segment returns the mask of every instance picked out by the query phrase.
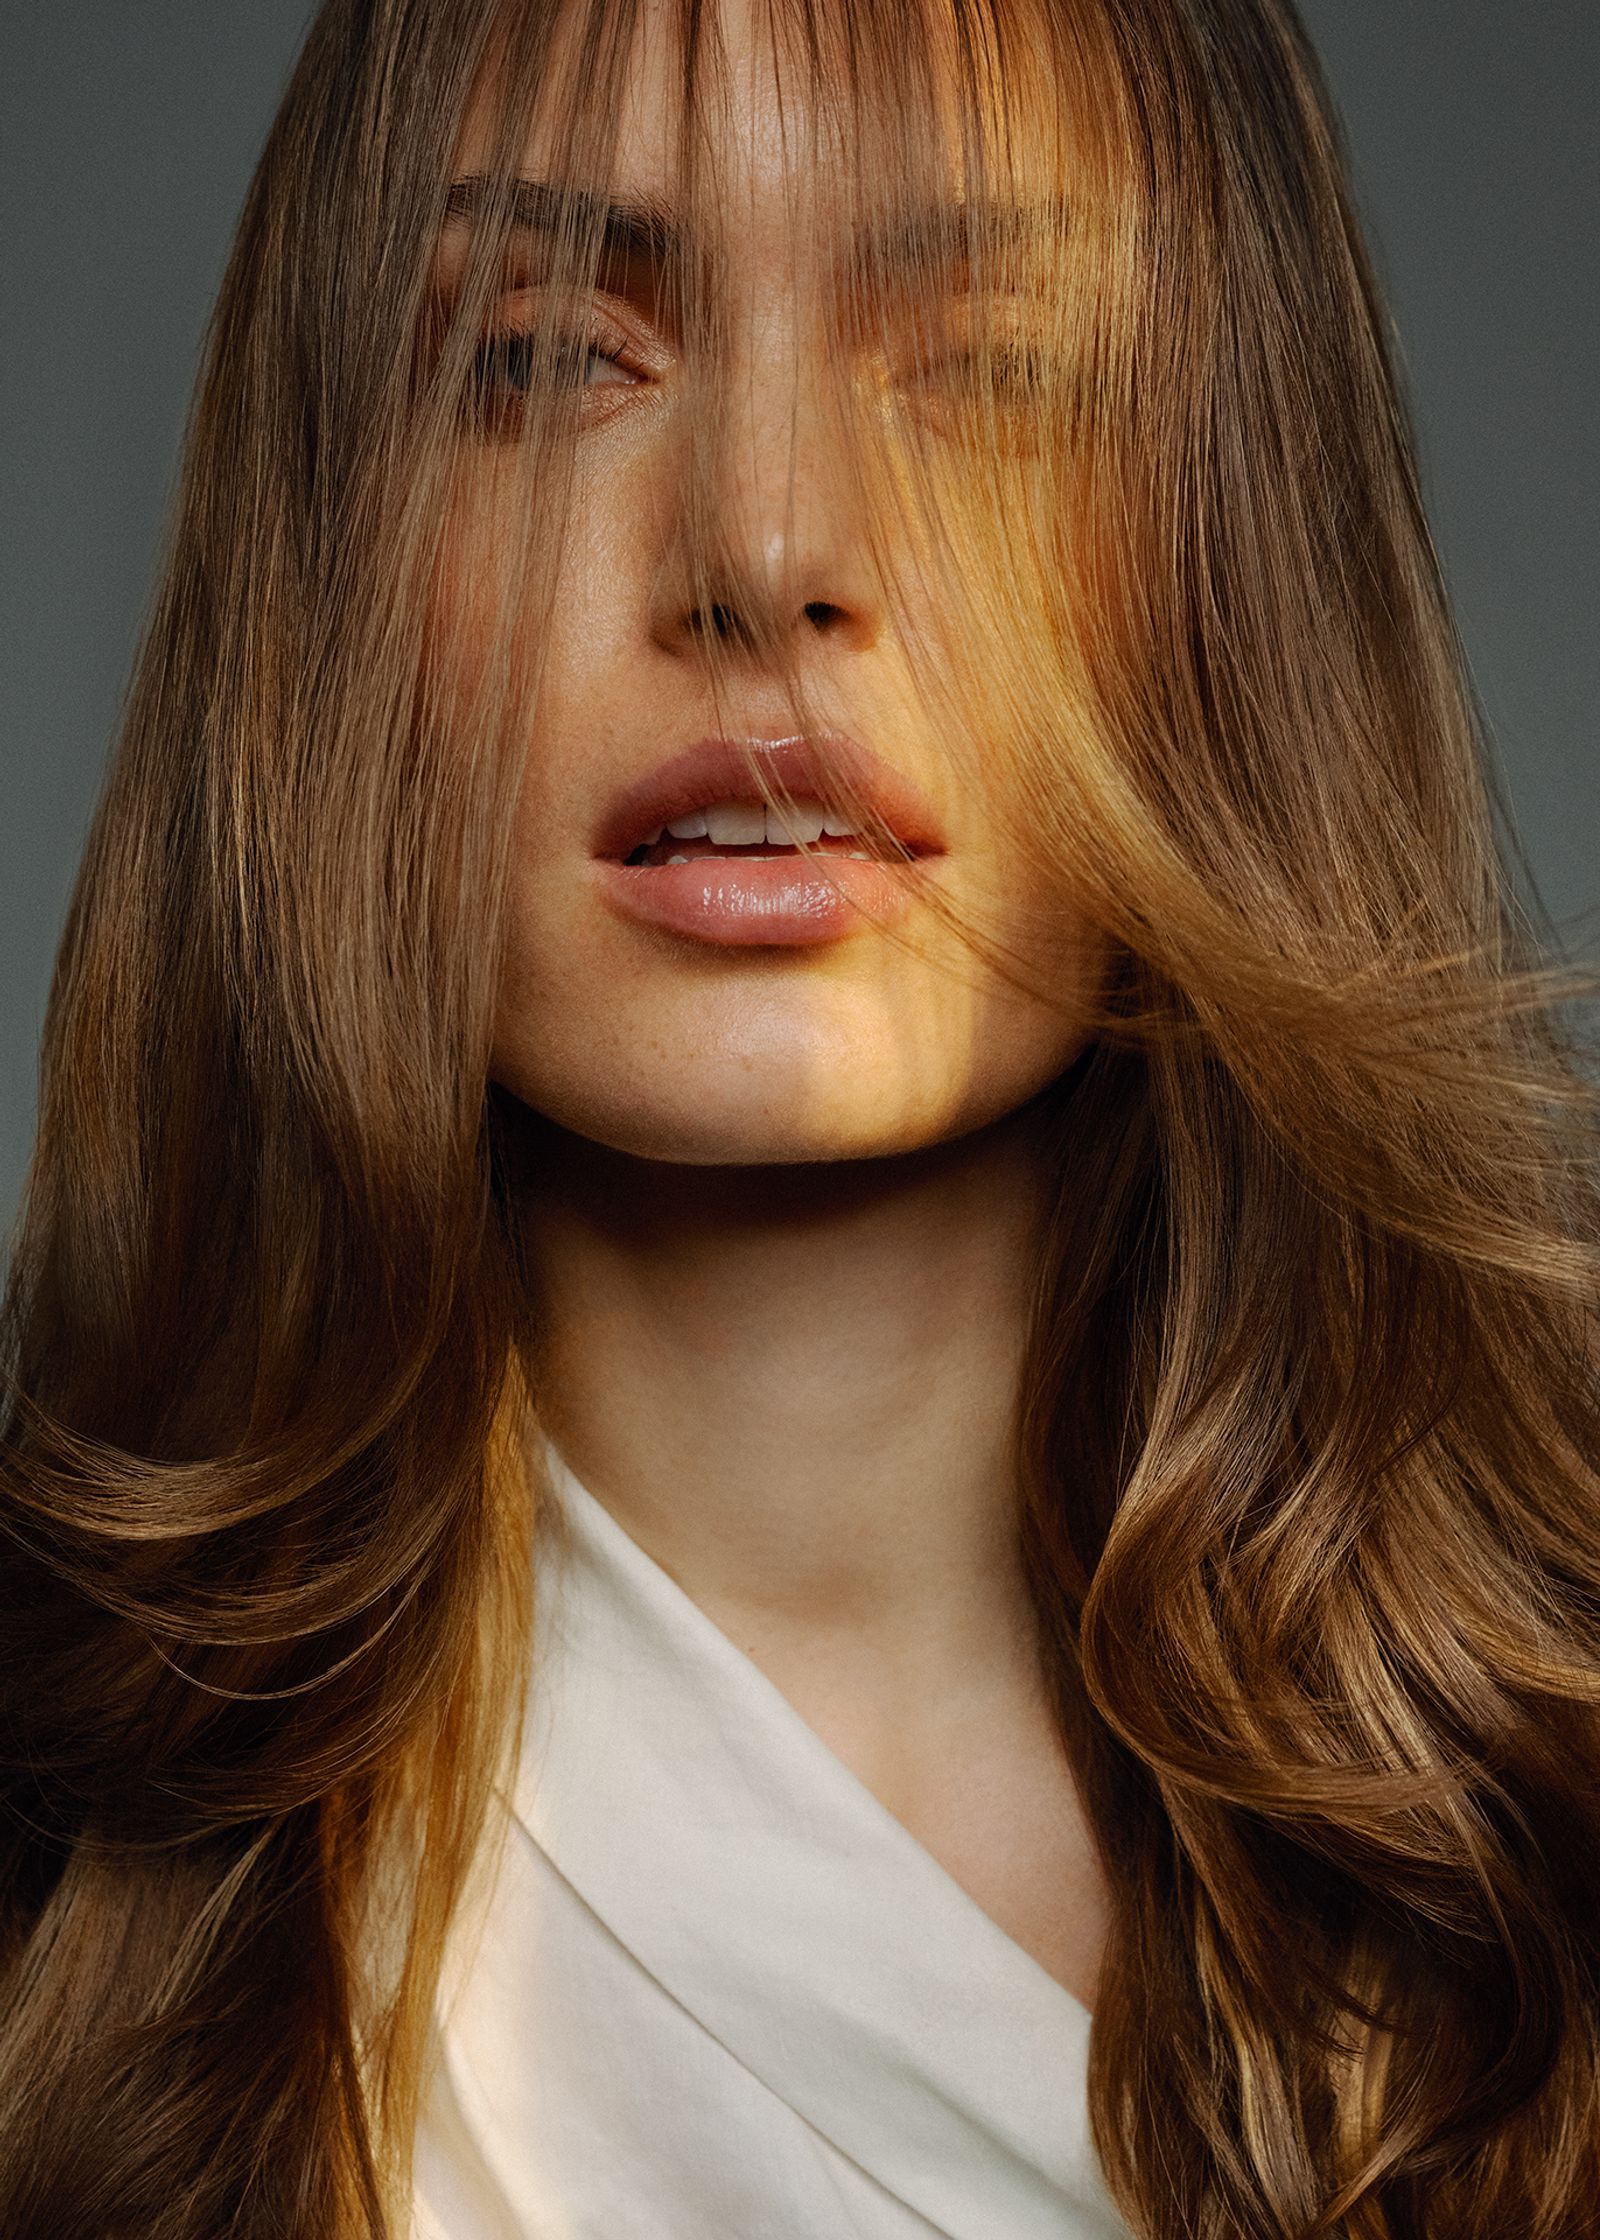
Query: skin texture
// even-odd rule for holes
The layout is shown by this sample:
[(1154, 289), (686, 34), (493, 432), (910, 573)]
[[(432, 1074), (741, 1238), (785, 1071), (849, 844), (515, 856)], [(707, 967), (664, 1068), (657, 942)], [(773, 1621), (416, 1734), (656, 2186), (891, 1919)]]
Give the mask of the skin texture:
[[(867, 926), (813, 948), (711, 948), (626, 922), (594, 884), (593, 835), (616, 791), (715, 725), (695, 615), (682, 586), (676, 402), (687, 375), (641, 301), (602, 298), (592, 341), (629, 362), (593, 361), (534, 743), (516, 810), (510, 931), (492, 1072), (528, 1106), (527, 1213), (546, 1333), (546, 1423), (579, 1475), (999, 1924), (1085, 2003), (1093, 2003), (1104, 1888), (1038, 1677), (1031, 1616), (1012, 1541), (1007, 1439), (1025, 1327), (1027, 1244), (1040, 1174), (1031, 1101), (1084, 1047), (1086, 1002), (1108, 959), (1099, 935), (1009, 856), (989, 804), (954, 779), (908, 688), (906, 654), (865, 564), (862, 530), (816, 382), (815, 272), (802, 262), (788, 215), (772, 58), (743, 0), (722, 14), (734, 89), (720, 152), (730, 187), (719, 257), (735, 315), (734, 417), (716, 491), (735, 572), (722, 600), (768, 613), (783, 579), (795, 596), (777, 619), (824, 714), (923, 787), (949, 849), (938, 870), (955, 902), (1037, 960), (1052, 1002), (1010, 989), (923, 910), (900, 942)], [(514, 495), (489, 452), (467, 469), (435, 631), (448, 659), (470, 669), (513, 522)], [(616, 192), (670, 191), (676, 55), (647, 15), (623, 122)], [(771, 668), (752, 653), (736, 671), (735, 731), (779, 737), (791, 727)], [(458, 175), (486, 167), (488, 123), (480, 105), (458, 151)], [(937, 644), (946, 618), (924, 610), (912, 622)], [(827, 238), (826, 208), (805, 237)]]

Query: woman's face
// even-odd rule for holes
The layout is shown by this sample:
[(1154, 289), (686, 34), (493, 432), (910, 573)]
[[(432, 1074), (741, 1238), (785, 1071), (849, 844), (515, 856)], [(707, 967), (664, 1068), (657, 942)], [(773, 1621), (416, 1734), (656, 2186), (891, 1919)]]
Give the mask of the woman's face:
[[(843, 248), (823, 169), (798, 241), (786, 200), (785, 131), (793, 144), (797, 97), (789, 74), (781, 132), (774, 64), (745, 0), (722, 11), (732, 97), (718, 129), (726, 200), (711, 253), (728, 310), (730, 420), (709, 490), (726, 571), (709, 617), (685, 585), (682, 405), (689, 372), (656, 312), (652, 276), (637, 257), (608, 268), (593, 301), (569, 521), (511, 848), (509, 936), (494, 1033), (492, 1075), (540, 1114), (581, 1135), (633, 1155), (693, 1164), (835, 1160), (920, 1148), (991, 1122), (1031, 1098), (1076, 1056), (1107, 959), (1105, 942), (1036, 867), (1017, 860), (912, 694), (905, 631), (945, 644), (951, 619), (913, 599), (893, 627), (868, 561), (858, 476), (830, 432), (817, 295)], [(893, 875), (836, 835), (838, 888), (767, 830), (733, 813), (751, 789), (709, 737), (780, 743), (795, 736), (771, 648), (795, 662), (817, 710), (822, 771), (839, 752), (917, 859)], [(468, 462), (433, 631), (456, 675), (478, 658), (527, 499), (487, 442)], [(668, 14), (647, 8), (620, 133), (613, 200), (671, 198), (679, 54)], [(1027, 958), (1039, 993), (1022, 994), (974, 954), (925, 899), (933, 881), (960, 913)], [(469, 119), (455, 169), (463, 178), (489, 169), (491, 118), (483, 102)], [(802, 801), (812, 792), (805, 743), (773, 754), (782, 785)], [(713, 712), (706, 644), (719, 631), (727, 680), (720, 728)], [(528, 304), (507, 296), (494, 315), (504, 328), (531, 323)], [(523, 153), (526, 176), (541, 176), (537, 133)], [(689, 828), (645, 843), (667, 821)]]

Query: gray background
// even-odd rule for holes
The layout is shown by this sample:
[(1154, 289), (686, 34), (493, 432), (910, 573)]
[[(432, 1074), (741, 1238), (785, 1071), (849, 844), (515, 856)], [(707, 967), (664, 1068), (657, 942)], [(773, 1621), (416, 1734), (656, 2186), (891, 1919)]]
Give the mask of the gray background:
[[(32, 1133), (37, 1042), (51, 959), (149, 586), (200, 336), (246, 182), (311, 9), (296, 0), (0, 0), (0, 429), (0, 1236), (9, 1224)], [(1309, 0), (1305, 9), (1346, 119), (1356, 177), (1401, 334), (1437, 530), (1536, 895), (1576, 957), (1600, 962), (1600, 638), (1595, 613), (1597, 324), (1595, 111), (1600, 87), (1600, 9), (1595, 0)]]

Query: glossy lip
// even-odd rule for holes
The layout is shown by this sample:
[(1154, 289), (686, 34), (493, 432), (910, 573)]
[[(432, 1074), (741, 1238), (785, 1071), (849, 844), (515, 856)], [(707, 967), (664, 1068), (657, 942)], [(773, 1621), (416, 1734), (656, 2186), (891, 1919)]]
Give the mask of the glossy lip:
[[(850, 738), (834, 733), (816, 740), (705, 739), (659, 766), (616, 798), (597, 835), (595, 876), (619, 913), (660, 932), (719, 946), (799, 947), (835, 941), (871, 923), (886, 924), (903, 915), (912, 898), (911, 884), (943, 850), (943, 838), (921, 792)], [(829, 853), (823, 866), (807, 854), (699, 856), (680, 864), (633, 865), (625, 859), (670, 820), (713, 803), (753, 797), (745, 750), (753, 750), (775, 789), (843, 811), (866, 808), (876, 813), (911, 859), (890, 863)]]

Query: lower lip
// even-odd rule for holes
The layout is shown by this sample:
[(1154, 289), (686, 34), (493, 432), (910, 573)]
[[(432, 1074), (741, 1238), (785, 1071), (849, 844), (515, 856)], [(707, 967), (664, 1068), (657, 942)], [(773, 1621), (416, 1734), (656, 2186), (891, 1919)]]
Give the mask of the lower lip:
[(836, 941), (870, 925), (890, 923), (903, 915), (912, 900), (912, 882), (926, 874), (926, 857), (892, 869), (879, 862), (832, 856), (826, 873), (805, 857), (701, 857), (683, 863), (651, 866), (605, 861), (596, 865), (607, 899), (624, 915), (650, 927), (705, 943), (728, 946), (808, 946)]

